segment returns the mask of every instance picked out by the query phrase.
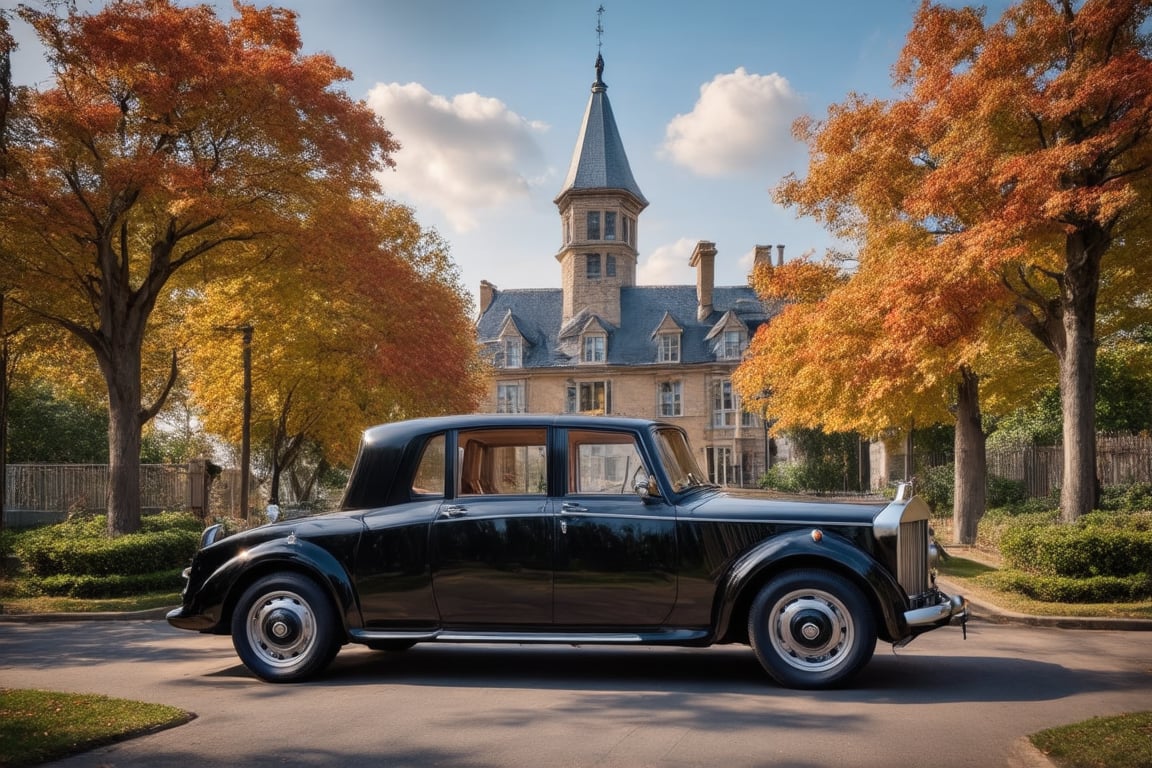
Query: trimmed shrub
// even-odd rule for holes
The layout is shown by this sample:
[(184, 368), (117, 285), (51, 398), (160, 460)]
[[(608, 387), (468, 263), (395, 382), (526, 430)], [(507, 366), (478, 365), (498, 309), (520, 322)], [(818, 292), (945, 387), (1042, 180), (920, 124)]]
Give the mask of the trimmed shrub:
[(183, 587), (182, 569), (124, 576), (99, 576), (64, 574), (42, 577), (32, 577), (20, 581), (19, 596), (28, 597), (42, 596), (53, 597), (68, 597), (80, 599), (96, 599), (125, 597), (154, 592), (179, 592)]
[(1013, 591), (1039, 601), (1065, 603), (1090, 603), (1135, 602), (1152, 598), (1152, 575), (1144, 572), (1125, 577), (1111, 576), (1095, 576), (1088, 578), (1075, 578), (1027, 573), (1016, 570), (1006, 570), (979, 576), (978, 580), (1007, 591)]
[[(182, 569), (189, 562), (199, 543), (200, 524), (193, 516), (180, 513), (165, 513), (147, 518), (141, 532), (110, 539), (105, 536), (105, 524), (102, 518), (67, 522), (34, 530), (18, 536), (14, 549), (28, 575), (44, 577), (66, 574), (89, 576), (122, 576), (153, 573), (165, 569)], [(194, 526), (182, 518), (190, 518)]]
[(1081, 579), (1099, 576), (1128, 577), (1145, 570), (1152, 561), (1152, 531), (1141, 528), (1146, 524), (1143, 516), (1119, 514), (1096, 513), (1073, 525), (1038, 525), (1025, 521), (1010, 525), (1000, 537), (1000, 552), (1009, 568), (1043, 575)]

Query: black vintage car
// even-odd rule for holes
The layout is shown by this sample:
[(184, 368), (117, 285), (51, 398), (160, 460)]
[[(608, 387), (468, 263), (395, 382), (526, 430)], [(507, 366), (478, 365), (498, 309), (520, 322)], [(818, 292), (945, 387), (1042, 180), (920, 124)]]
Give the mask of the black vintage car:
[(299, 681), (324, 670), (344, 643), (355, 642), (383, 651), (400, 651), (422, 642), (706, 645), (749, 642), (766, 671), (786, 687), (819, 688), (841, 683), (870, 661), (877, 639), (898, 644), (967, 616), (966, 602), (935, 587), (927, 506), (917, 497), (874, 503), (780, 500), (730, 494), (704, 480), (681, 428), (666, 423), (593, 416), (474, 415), (413, 420), (367, 429), (339, 512), (314, 517), (280, 521), (222, 538), (220, 526), (209, 527), (187, 573), (183, 605), (167, 615), (174, 627), (231, 635), (238, 655), (253, 673), (270, 682)]

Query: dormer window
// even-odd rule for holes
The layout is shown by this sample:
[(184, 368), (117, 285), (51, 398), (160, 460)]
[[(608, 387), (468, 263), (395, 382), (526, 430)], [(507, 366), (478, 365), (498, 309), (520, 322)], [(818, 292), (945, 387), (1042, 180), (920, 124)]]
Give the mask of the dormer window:
[(657, 338), (658, 349), (657, 352), (657, 358), (658, 362), (674, 363), (680, 362), (680, 333), (661, 333)]
[(500, 357), (497, 361), (498, 367), (507, 368), (518, 368), (522, 367), (522, 356), (523, 340), (519, 337), (509, 336), (503, 338), (501, 344)]
[(741, 358), (743, 354), (745, 346), (743, 332), (738, 330), (728, 330), (723, 332), (720, 345), (717, 351), (719, 359), (725, 359), (732, 360)]
[(605, 362), (606, 356), (606, 336), (599, 334), (590, 334), (583, 337), (581, 361), (585, 363), (601, 363)]

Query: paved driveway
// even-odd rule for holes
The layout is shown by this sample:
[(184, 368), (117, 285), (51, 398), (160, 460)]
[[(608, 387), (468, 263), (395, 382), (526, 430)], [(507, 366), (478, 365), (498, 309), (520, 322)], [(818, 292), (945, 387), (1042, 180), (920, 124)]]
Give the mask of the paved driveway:
[(1097, 715), (1152, 708), (1152, 635), (1146, 632), (1090, 631), (998, 625), (976, 620), (965, 642), (957, 628), (936, 631), (894, 653), (885, 645), (850, 690), (805, 693), (778, 688), (766, 678), (746, 647), (702, 649), (461, 646), (420, 646), (404, 654), (375, 653), (356, 646), (346, 648), (323, 679), (304, 685), (278, 686), (258, 682), (239, 665), (228, 639), (172, 630), (162, 621), (0, 624), (0, 685), (93, 692), (175, 705), (198, 715), (190, 724), (64, 760), (57, 765), (132, 768), (255, 766), (630, 766), (1005, 766), (1014, 741), (1036, 730)]

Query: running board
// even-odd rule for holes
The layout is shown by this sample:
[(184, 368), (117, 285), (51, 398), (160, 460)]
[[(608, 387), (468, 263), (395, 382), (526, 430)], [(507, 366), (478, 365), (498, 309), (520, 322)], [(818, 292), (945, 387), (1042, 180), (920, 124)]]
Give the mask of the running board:
[(706, 641), (710, 634), (705, 630), (681, 629), (631, 633), (594, 633), (483, 631), (437, 630), (426, 631), (422, 630), (411, 631), (351, 629), (348, 634), (353, 642), (362, 643), (391, 640), (423, 642), (544, 644), (618, 644), (688, 644)]

